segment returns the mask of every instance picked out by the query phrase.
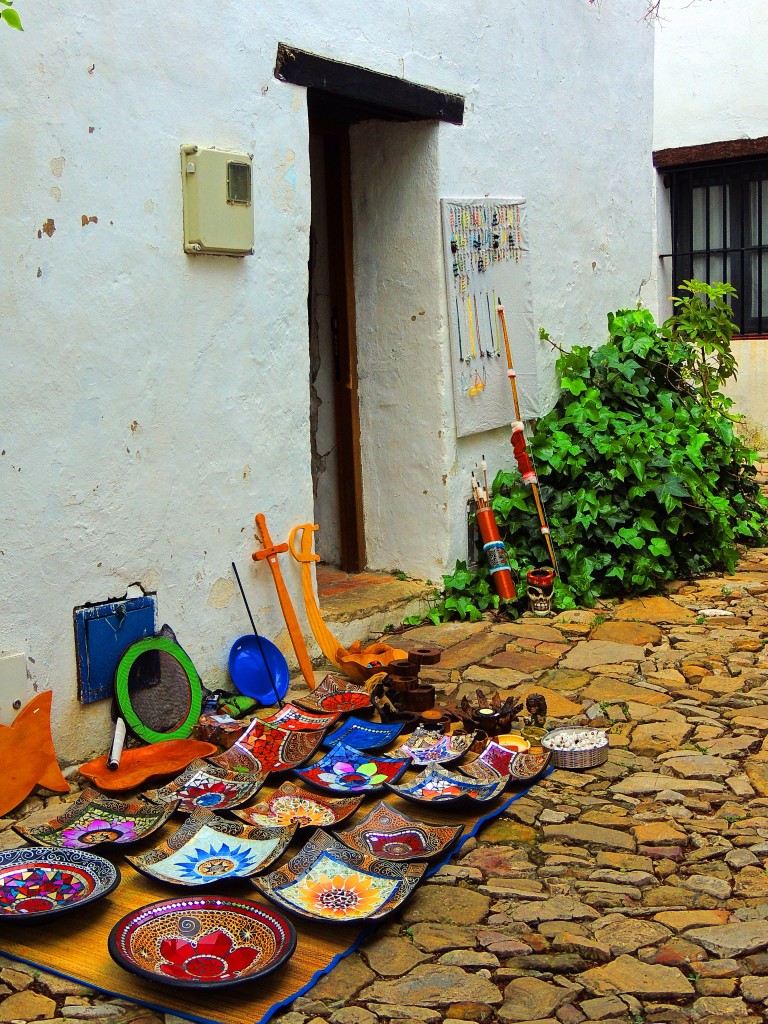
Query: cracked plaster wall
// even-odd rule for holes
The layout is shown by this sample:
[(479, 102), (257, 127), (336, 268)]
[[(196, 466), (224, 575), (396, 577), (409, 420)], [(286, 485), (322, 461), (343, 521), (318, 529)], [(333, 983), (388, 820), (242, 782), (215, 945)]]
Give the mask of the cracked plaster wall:
[[(100, 2), (76, 11), (59, 0), (46, 0), (25, 11), (25, 33), (5, 33), (0, 119), (4, 187), (0, 192), (3, 255), (0, 492), (2, 503), (0, 647), (27, 653), (31, 687), (54, 689), (54, 732), (60, 759), (71, 762), (105, 748), (110, 730), (108, 706), (77, 707), (72, 608), (122, 595), (133, 581), (157, 593), (160, 621), (169, 621), (209, 686), (223, 682), (230, 643), (249, 626), (237, 590), (229, 585), (229, 562), (236, 558), (260, 629), (288, 647), (268, 570), (251, 564), (253, 514), (264, 510), (275, 541), (312, 517), (307, 272), (310, 185), (305, 91), (272, 79), (277, 41), (467, 96), (465, 126), (438, 125), (429, 134), (427, 174), (434, 203), (426, 238), (437, 243), (438, 195), (523, 194), (529, 202), (534, 317), (567, 343), (602, 340), (606, 311), (633, 298), (650, 256), (649, 180), (651, 35), (642, 21), (643, 0), (540, 0), (366, 4), (281, 1), (256, 6), (224, 1), (214, 15), (202, 0), (141, 10)], [(417, 540), (403, 533), (397, 550), (373, 547), (407, 571), (438, 573), (465, 551), (464, 511), (469, 468), (484, 451), (493, 467), (509, 457), (507, 430), (455, 442), (446, 372), (444, 286), (434, 253), (408, 306), (403, 333), (426, 329), (425, 432), (391, 457), (381, 482), (382, 508), (395, 486), (416, 494), (427, 528)], [(241, 260), (183, 255), (179, 147), (184, 141), (254, 152), (256, 255)], [(306, 632), (297, 566), (283, 557), (283, 571)], [(399, 527), (384, 507), (380, 536)]]

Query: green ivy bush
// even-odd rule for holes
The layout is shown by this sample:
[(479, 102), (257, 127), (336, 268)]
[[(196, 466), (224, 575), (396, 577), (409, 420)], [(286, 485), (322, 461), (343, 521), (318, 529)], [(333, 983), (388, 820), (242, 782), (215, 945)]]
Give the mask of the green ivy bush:
[[(541, 495), (548, 515), (561, 577), (556, 583), (556, 607), (592, 606), (598, 598), (657, 590), (663, 582), (713, 571), (733, 571), (738, 558), (737, 545), (764, 542), (768, 525), (768, 508), (755, 479), (754, 454), (735, 434), (731, 400), (719, 389), (737, 372), (730, 342), (736, 330), (727, 298), (735, 293), (731, 285), (688, 281), (673, 316), (660, 328), (645, 309), (625, 310), (608, 316), (609, 340), (599, 348), (577, 347), (562, 353), (556, 365), (562, 391), (556, 407), (538, 423), (528, 446), (538, 473)], [(532, 496), (516, 469), (500, 471), (494, 479), (492, 505), (517, 578), (524, 582), (527, 568), (549, 564)], [(452, 617), (477, 619), (483, 610), (499, 606), (486, 569), (473, 574), (460, 562), (453, 574), (443, 578), (447, 589), (428, 616), (435, 622)]]

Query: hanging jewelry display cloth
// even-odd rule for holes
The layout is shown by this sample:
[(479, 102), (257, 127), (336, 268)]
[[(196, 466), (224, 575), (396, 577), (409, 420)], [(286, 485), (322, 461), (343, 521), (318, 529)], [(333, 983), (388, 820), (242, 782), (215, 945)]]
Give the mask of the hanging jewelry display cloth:
[[(362, 942), (377, 926), (377, 922), (331, 926), (290, 915), (299, 938), (293, 957), (272, 974), (251, 984), (207, 993), (162, 986), (126, 972), (114, 963), (107, 950), (107, 937), (114, 924), (125, 915), (139, 907), (177, 895), (163, 884), (138, 873), (123, 857), (119, 857), (122, 884), (95, 905), (39, 926), (2, 924), (0, 928), (0, 951), (3, 955), (52, 972), (97, 989), (202, 1024), (265, 1024), (275, 1013), (312, 988), (339, 961), (356, 950)], [(464, 834), (449, 854), (427, 869), (426, 878), (457, 854), (464, 842), (526, 792), (530, 785), (508, 797), (498, 799), (492, 808), (478, 808), (478, 812), (420, 809), (419, 818), (431, 825), (465, 825)], [(247, 881), (206, 886), (205, 895), (241, 896), (271, 906)], [(396, 812), (413, 815), (413, 805), (392, 796), (387, 801)], [(346, 827), (353, 827), (362, 821), (370, 808), (360, 807)], [(173, 831), (174, 825), (167, 825), (152, 841)]]
[(535, 418), (547, 411), (537, 405), (537, 364), (539, 344), (533, 321), (530, 266), (525, 199), (484, 198), (480, 199), (441, 199), (441, 208), (446, 274), (447, 304), (457, 436), (466, 436), (509, 424), (514, 420), (503, 337), (497, 311), (499, 301), (503, 304), (514, 361), (523, 420)]

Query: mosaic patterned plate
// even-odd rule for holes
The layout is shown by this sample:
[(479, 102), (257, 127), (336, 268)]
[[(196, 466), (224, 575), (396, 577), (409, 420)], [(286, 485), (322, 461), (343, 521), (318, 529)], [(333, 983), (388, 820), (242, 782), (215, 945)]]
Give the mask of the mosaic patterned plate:
[(206, 810), (199, 810), (192, 813), (175, 833), (152, 849), (134, 857), (126, 858), (138, 871), (164, 882), (186, 886), (202, 886), (226, 879), (245, 878), (265, 869), (280, 856), (293, 838), (295, 827), (272, 827), (252, 826), (223, 819)]
[(360, 751), (371, 751), (383, 749), (398, 737), (404, 728), (405, 722), (385, 723), (370, 722), (353, 716), (337, 729), (323, 738), (322, 746), (329, 751), (339, 741)]
[(171, 783), (157, 789), (147, 791), (143, 794), (144, 800), (159, 804), (174, 801), (178, 802), (178, 810), (189, 814), (198, 808), (220, 811), (243, 804), (252, 798), (265, 782), (268, 773), (235, 774), (215, 765), (206, 764), (203, 760), (197, 759)]
[(323, 731), (318, 729), (298, 731), (272, 726), (256, 718), (241, 737), (228, 750), (208, 759), (211, 763), (229, 771), (240, 772), (284, 772), (300, 766), (314, 754), (322, 741)]
[(387, 787), (395, 794), (408, 800), (421, 804), (434, 805), (458, 804), (462, 802), (477, 803), (487, 803), (499, 796), (509, 781), (506, 777), (501, 777), (498, 781), (485, 783), (471, 779), (466, 776), (451, 772), (440, 766), (434, 766), (425, 770), (413, 780), (403, 785), (394, 785), (387, 782)]
[(120, 880), (120, 872), (110, 861), (87, 851), (46, 847), (25, 847), (0, 852), (0, 922), (5, 920), (34, 922), (44, 920), (100, 899), (115, 889)]
[(317, 686), (314, 691), (305, 697), (295, 698), (294, 702), (311, 711), (330, 712), (341, 714), (373, 710), (371, 696), (365, 690), (357, 688), (354, 683), (329, 673)]
[(494, 782), (503, 776), (508, 783), (531, 781), (543, 773), (549, 765), (552, 752), (542, 751), (536, 754), (528, 751), (514, 752), (491, 741), (479, 757), (461, 767), (460, 771), (471, 778), (485, 782)]
[(286, 703), (282, 708), (273, 714), (263, 719), (266, 723), (291, 731), (298, 731), (330, 728), (340, 717), (340, 713), (316, 713), (304, 710), (296, 704)]
[(317, 830), (298, 854), (282, 867), (260, 878), (252, 880), (252, 884), (269, 899), (292, 912), (309, 919), (340, 923), (380, 919), (399, 908), (412, 893), (426, 870), (425, 863), (397, 864), (351, 849), (323, 831)]
[(240, 984), (264, 976), (277, 968), (291, 957), (296, 947), (296, 930), (282, 915), (251, 900), (218, 896), (200, 896), (157, 902), (133, 911), (117, 922), (108, 936), (108, 950), (113, 960), (127, 971), (159, 983), (202, 991)]
[(369, 793), (379, 791), (385, 783), (396, 782), (411, 764), (409, 758), (387, 758), (360, 751), (343, 743), (337, 743), (330, 752), (318, 761), (305, 768), (296, 770), (295, 774), (304, 781), (321, 789), (343, 793)]
[(497, 782), (502, 776), (509, 781), (510, 777), (511, 764), (518, 755), (513, 751), (491, 740), (479, 756), (459, 769), (463, 774), (483, 782)]
[(253, 805), (235, 810), (231, 812), (246, 823), (266, 827), (288, 827), (294, 824), (297, 829), (309, 827), (320, 828), (331, 828), (343, 821), (359, 807), (364, 797), (335, 798), (308, 792), (286, 781), (273, 794), (262, 801)]
[(463, 825), (453, 826), (432, 826), (413, 819), (396, 811), (381, 800), (358, 825), (346, 831), (337, 833), (337, 838), (354, 850), (387, 860), (395, 861), (426, 860), (444, 853), (455, 843), (463, 831)]
[(516, 754), (510, 766), (510, 774), (513, 782), (518, 781), (522, 782), (534, 779), (543, 773), (549, 765), (552, 757), (552, 751), (542, 750), (538, 752), (527, 751)]
[(15, 831), (31, 842), (48, 846), (62, 846), (71, 848), (86, 849), (102, 844), (126, 845), (144, 839), (163, 825), (176, 809), (177, 803), (173, 800), (162, 806), (154, 806), (142, 800), (120, 801), (105, 797), (91, 789), (85, 789), (81, 796), (55, 817), (42, 825), (26, 827), (21, 825), (12, 826)]
[(395, 752), (400, 755), (410, 757), (414, 766), (423, 766), (431, 764), (448, 764), (456, 761), (465, 755), (474, 741), (475, 734), (446, 735), (425, 729), (421, 725), (411, 735)]

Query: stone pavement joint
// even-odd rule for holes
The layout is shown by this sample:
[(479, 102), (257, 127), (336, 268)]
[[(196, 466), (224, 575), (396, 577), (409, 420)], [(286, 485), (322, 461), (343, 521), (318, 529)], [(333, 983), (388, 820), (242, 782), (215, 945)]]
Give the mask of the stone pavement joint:
[[(465, 845), (455, 861), (418, 890), (396, 918), (388, 921), (306, 995), (273, 1019), (279, 1024), (423, 1024), (463, 1020), (483, 1024), (711, 1024), (768, 1020), (768, 548), (745, 552), (734, 575), (673, 583), (664, 594), (540, 618), (424, 626), (397, 636), (398, 646), (440, 645), (446, 654), (432, 677), (443, 699), (453, 700), (480, 687), (502, 695), (546, 688), (557, 725), (583, 720), (584, 709), (595, 701), (626, 701), (631, 718), (613, 733), (607, 762), (586, 772), (555, 771)], [(173, 1014), (160, 1016), (0, 958), (0, 1021), (104, 1020), (117, 1024), (177, 1024)], [(0, 820), (0, 847), (21, 844), (9, 827), (16, 816), (46, 817), (62, 798), (33, 796), (11, 817)]]

